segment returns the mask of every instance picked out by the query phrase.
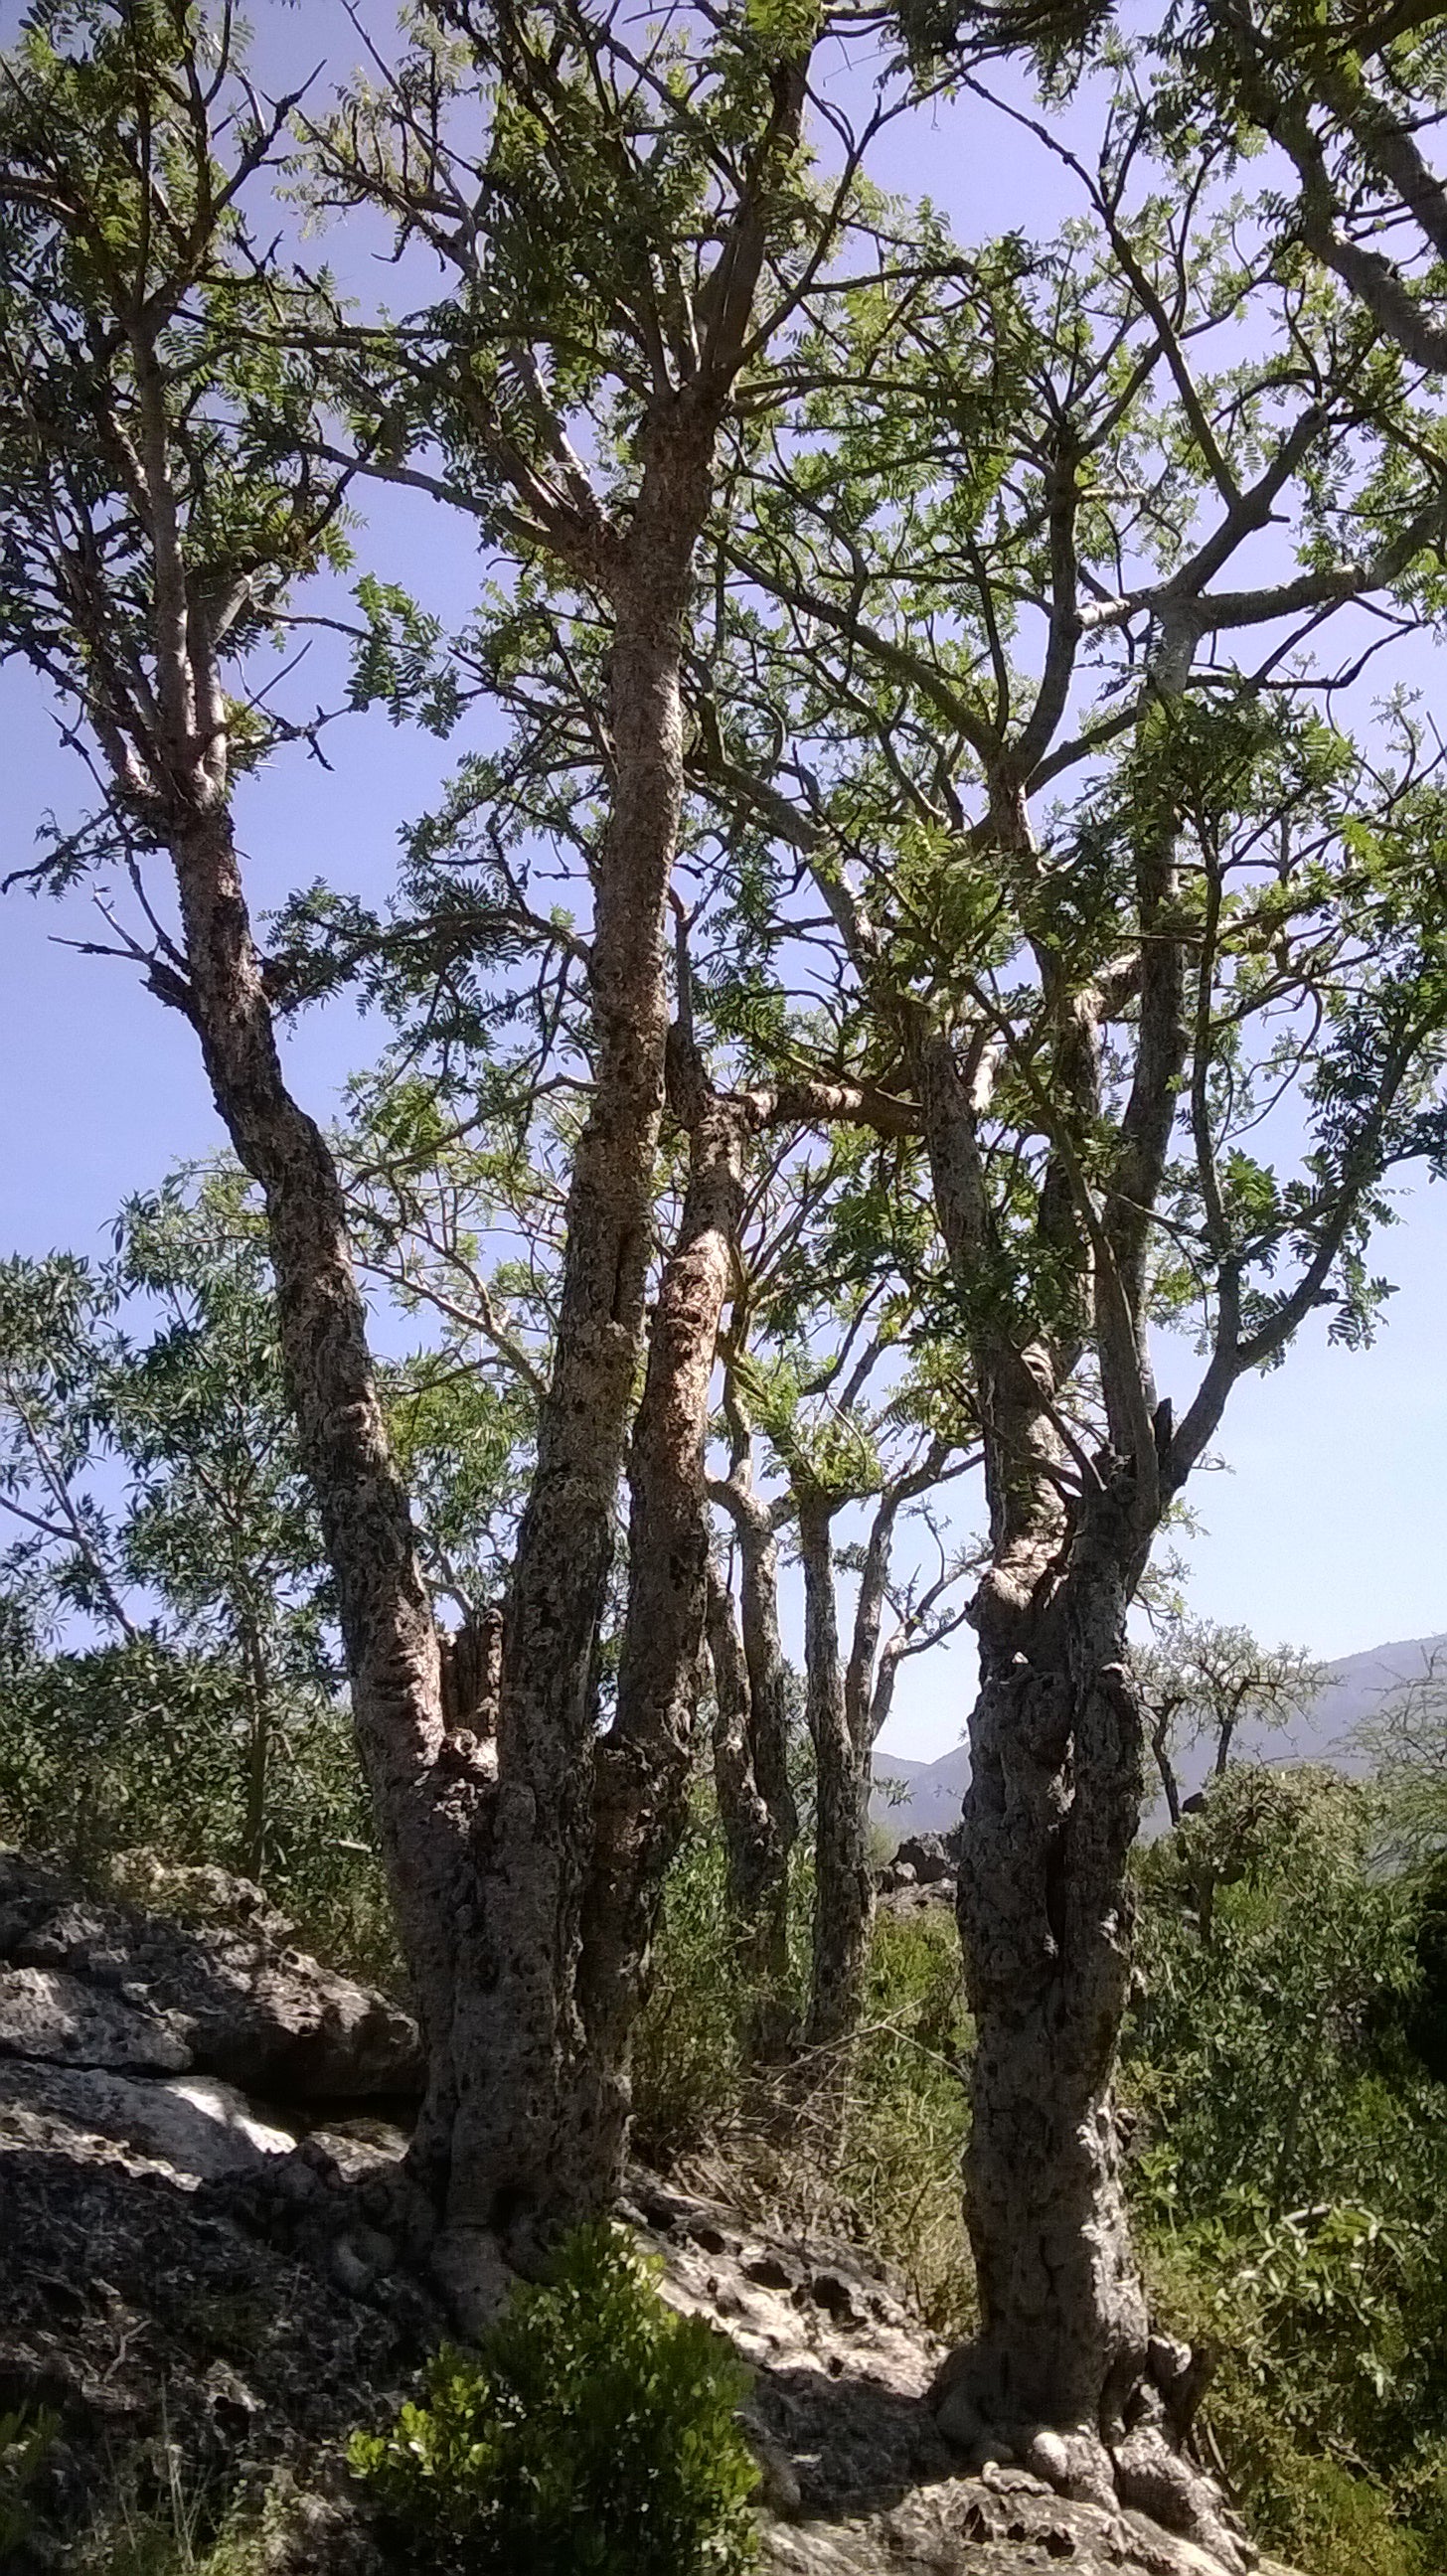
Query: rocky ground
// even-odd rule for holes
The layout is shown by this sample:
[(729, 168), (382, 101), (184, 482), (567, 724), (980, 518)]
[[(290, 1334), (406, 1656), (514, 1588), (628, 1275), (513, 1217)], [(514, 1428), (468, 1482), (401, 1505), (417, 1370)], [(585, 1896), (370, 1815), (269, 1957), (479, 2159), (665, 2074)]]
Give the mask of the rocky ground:
[[(0, 2412), (46, 2410), (56, 2429), (25, 2498), (31, 2529), (9, 2551), (15, 2576), (68, 2564), (95, 2500), (123, 2471), (159, 2487), (176, 2475), (190, 2493), (245, 2485), (287, 2497), (270, 2550), (278, 2576), (375, 2566), (370, 2534), (337, 2462), (348, 2429), (389, 2415), (445, 2321), (428, 2273), (431, 2225), (404, 2172), (406, 2097), (418, 2073), (415, 2031), (393, 2004), (308, 1960), (253, 1891), (205, 1872), (157, 1888), (166, 1908), (84, 1896), (38, 1863), (0, 1853)], [(1015, 2576), (1066, 2565), (1080, 2576), (1217, 2576), (1214, 2562), (1142, 2517), (1060, 2499), (1042, 2480), (1002, 2462), (963, 2475), (925, 2400), (942, 2353), (887, 2279), (852, 2250), (742, 2223), (735, 2212), (639, 2173), (624, 2213), (661, 2260), (666, 2294), (716, 2321), (755, 2371), (747, 2424), (764, 2469), (764, 2566), (786, 2576)]]

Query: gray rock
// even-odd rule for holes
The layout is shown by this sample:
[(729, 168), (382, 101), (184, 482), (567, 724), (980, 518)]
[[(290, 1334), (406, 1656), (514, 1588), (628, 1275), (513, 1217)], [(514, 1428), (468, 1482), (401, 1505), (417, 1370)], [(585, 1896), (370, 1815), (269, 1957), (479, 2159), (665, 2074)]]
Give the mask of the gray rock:
[(830, 2520), (767, 2522), (762, 2537), (762, 2566), (770, 2576), (894, 2576), (1038, 2576), (1063, 2566), (1074, 2576), (1230, 2576), (1220, 2560), (1134, 2515), (1061, 2499), (1024, 2471), (1001, 2469), (978, 2478), (945, 2480), (916, 2490), (891, 2509)]
[(904, 1838), (894, 1854), (894, 1866), (912, 1868), (916, 1884), (927, 1885), (940, 1882), (955, 1875), (955, 1863), (945, 1839), (936, 1833), (923, 1833)]
[[(11, 1997), (0, 2005), (0, 2049), (74, 2064), (176, 2070), (190, 2065), (265, 2098), (283, 2100), (416, 2094), (424, 2067), (417, 2025), (389, 1998), (334, 1972), (275, 1937), (276, 1918), (189, 1923), (119, 1901), (77, 1898), (58, 1873), (15, 1853), (0, 1853), (0, 1914)], [(218, 1871), (189, 1874), (199, 1880), (219, 1905)], [(144, 1991), (145, 2007), (123, 2000)]]
[(290, 2134), (258, 2120), (241, 2094), (215, 2079), (192, 2074), (147, 2081), (95, 2067), (63, 2067), (19, 2060), (0, 2063), (0, 2123), (14, 2124), (27, 2114), (43, 2125), (50, 2143), (82, 2158), (101, 2137), (180, 2177), (212, 2181), (265, 2167), (270, 2160), (290, 2154), (295, 2143)]
[(60, 1969), (23, 1965), (0, 1969), (0, 2053), (72, 2067), (175, 2072), (191, 2066), (192, 2054), (172, 2022)]

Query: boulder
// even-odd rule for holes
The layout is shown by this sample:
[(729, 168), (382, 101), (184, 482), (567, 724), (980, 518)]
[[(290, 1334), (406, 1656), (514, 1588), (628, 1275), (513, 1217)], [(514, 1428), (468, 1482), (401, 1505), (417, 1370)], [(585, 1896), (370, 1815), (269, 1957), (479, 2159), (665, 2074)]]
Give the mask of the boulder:
[(0, 2054), (74, 2067), (173, 2072), (188, 2068), (193, 2061), (185, 2041), (171, 2019), (63, 1971), (30, 1964), (0, 1968)]
[(270, 2159), (293, 2152), (295, 2137), (258, 2119), (240, 2093), (216, 2079), (192, 2074), (145, 2081), (101, 2068), (60, 2066), (16, 2059), (0, 2062), (0, 2134), (82, 2160), (101, 2139), (119, 2146), (148, 2170), (161, 2170), (179, 2180), (214, 2181), (263, 2168)]
[(230, 1924), (259, 1933), (279, 1946), (292, 1942), (296, 1928), (254, 1881), (211, 1864), (173, 1864), (141, 1846), (117, 1854), (107, 1873), (114, 1892), (128, 1901), (151, 1907), (185, 1921), (214, 1924)]
[(893, 1857), (896, 1868), (907, 1866), (913, 1870), (915, 1882), (923, 1886), (938, 1883), (955, 1876), (955, 1860), (946, 1838), (932, 1831), (907, 1837), (899, 1845)]
[(253, 1919), (191, 1923), (110, 1897), (80, 1897), (57, 1871), (12, 1852), (0, 1854), (0, 2043), (7, 2054), (130, 2071), (195, 2069), (269, 2099), (339, 2099), (419, 2093), (423, 2078), (422, 2049), (414, 2020), (387, 1997), (330, 1970)]

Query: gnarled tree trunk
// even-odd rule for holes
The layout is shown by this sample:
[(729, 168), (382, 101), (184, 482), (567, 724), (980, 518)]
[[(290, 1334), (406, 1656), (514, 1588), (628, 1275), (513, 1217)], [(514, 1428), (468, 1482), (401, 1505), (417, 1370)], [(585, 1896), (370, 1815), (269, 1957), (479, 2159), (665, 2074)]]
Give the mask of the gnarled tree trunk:
[(967, 1996), (976, 2026), (966, 2207), (979, 2285), (981, 2325), (970, 2363), (969, 2394), (984, 2419), (999, 2426), (1091, 2426), (1104, 2441), (1120, 2438), (1123, 2408), (1144, 2374), (1149, 2329), (1120, 2190), (1118, 2143), (1109, 2090), (1129, 1982), (1127, 1863), (1142, 1800), (1141, 1722), (1124, 1655), (1134, 1550), (1128, 1509), (1112, 1488), (1086, 1506), (1063, 1563), (1032, 1598), (989, 1575), (975, 1601), (982, 1683), (970, 1726), (971, 1758), (958, 1903)]

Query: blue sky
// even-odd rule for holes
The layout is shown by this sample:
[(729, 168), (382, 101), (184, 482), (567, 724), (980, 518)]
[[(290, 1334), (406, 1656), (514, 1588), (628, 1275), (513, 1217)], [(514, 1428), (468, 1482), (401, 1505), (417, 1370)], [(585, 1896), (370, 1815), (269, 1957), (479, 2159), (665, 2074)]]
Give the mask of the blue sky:
[[(1238, 1388), (1223, 1428), (1223, 1470), (1200, 1478), (1193, 1499), (1203, 1527), (1188, 1549), (1196, 1608), (1328, 1656), (1447, 1628), (1441, 1496), (1447, 1422), (1442, 1286), (1447, 1279), (1447, 1191), (1422, 1190), (1401, 1200), (1401, 1223), (1383, 1239), (1376, 1262), (1397, 1284), (1376, 1347), (1359, 1356), (1329, 1349), (1319, 1327), (1306, 1332), (1281, 1371)], [(143, 991), (126, 965), (72, 954), (56, 940), (103, 935), (84, 896), (58, 905), (12, 891), (0, 909), (0, 1250), (97, 1249), (120, 1200), (180, 1160), (221, 1144), (190, 1030)], [(259, 913), (316, 874), (370, 897), (384, 895), (395, 867), (397, 828), (426, 805), (458, 751), (370, 717), (337, 730), (332, 776), (296, 752), (244, 792), (239, 824)], [(1064, 208), (1038, 196), (1021, 201), (1020, 160), (1001, 135), (998, 159), (961, 160), (955, 124), (930, 116), (889, 138), (880, 178), (934, 192), (966, 235), (1014, 221), (1046, 228)], [(7, 793), (0, 811), (0, 874), (26, 864), (45, 808), (74, 809), (78, 777), (32, 684), (16, 673), (0, 674), (0, 726)], [(368, 556), (449, 612), (464, 607), (476, 569), (465, 537), (404, 497), (374, 509)], [(906, 1668), (886, 1749), (928, 1759), (959, 1740), (971, 1681), (972, 1651), (967, 1640)], [(368, 1055), (373, 1035), (348, 1004), (313, 1014), (287, 1042), (293, 1081), (310, 1108), (326, 1117), (348, 1072)], [(263, 0), (254, 10), (263, 64), (278, 87), (333, 45), (339, 66), (353, 51), (341, 8), (320, 0), (288, 13)], [(1432, 655), (1420, 675), (1430, 703), (1441, 696), (1441, 664)], [(12, 35), (18, 12), (1, 7), (0, 34)]]

